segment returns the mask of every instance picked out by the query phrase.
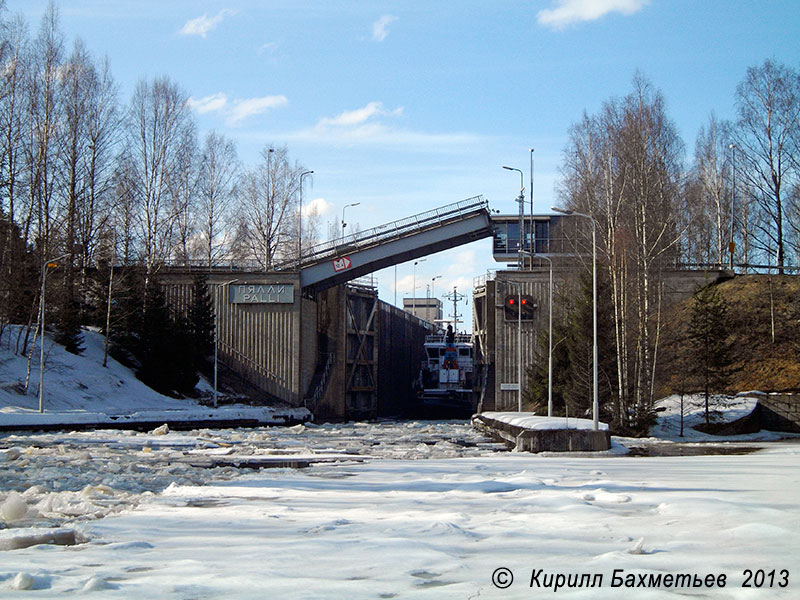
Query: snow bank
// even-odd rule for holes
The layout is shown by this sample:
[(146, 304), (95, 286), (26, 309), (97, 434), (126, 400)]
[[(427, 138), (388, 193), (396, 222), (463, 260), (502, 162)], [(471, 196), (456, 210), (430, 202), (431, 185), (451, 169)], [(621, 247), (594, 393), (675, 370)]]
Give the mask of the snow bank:
[(0, 427), (15, 427), (28, 428), (40, 426), (77, 425), (113, 425), (117, 427), (139, 423), (201, 422), (215, 421), (251, 421), (263, 424), (283, 424), (287, 422), (308, 420), (310, 413), (304, 408), (277, 408), (262, 406), (228, 405), (215, 408), (201, 405), (196, 400), (171, 398), (153, 390), (137, 379), (131, 370), (109, 357), (103, 368), (104, 337), (95, 331), (83, 330), (85, 350), (81, 356), (70, 354), (61, 346), (52, 342), (48, 335), (45, 339), (45, 378), (44, 413), (39, 412), (38, 387), (39, 375), (38, 342), (33, 350), (36, 358), (32, 361), (30, 382), (27, 394), (23, 393), (28, 359), (17, 353), (19, 326), (7, 326), (0, 340)]
[[(582, 430), (593, 430), (593, 421), (589, 419), (538, 416), (533, 413), (517, 412), (483, 412), (483, 416), (505, 423), (531, 430), (577, 429)], [(599, 423), (598, 428), (603, 431), (608, 431), (608, 425), (604, 423)]]

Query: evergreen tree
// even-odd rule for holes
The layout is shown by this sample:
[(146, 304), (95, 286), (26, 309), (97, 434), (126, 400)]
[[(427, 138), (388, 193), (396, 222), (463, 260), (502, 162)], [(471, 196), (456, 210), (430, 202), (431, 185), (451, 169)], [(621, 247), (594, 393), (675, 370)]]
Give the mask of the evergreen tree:
[[(562, 318), (554, 319), (553, 328), (553, 411), (555, 415), (564, 415), (572, 417), (584, 417), (591, 412), (593, 393), (593, 308), (591, 272), (585, 272), (574, 284), (562, 286), (553, 303), (562, 310)], [(601, 276), (598, 282), (598, 349), (599, 369), (598, 378), (601, 419), (608, 419), (614, 410), (610, 402), (614, 395), (613, 384), (613, 374), (615, 370), (615, 355), (613, 347), (613, 332), (606, 284)], [(525, 401), (533, 404), (538, 413), (546, 411), (548, 386), (548, 332), (545, 328), (541, 334), (538, 346), (542, 349), (536, 362), (527, 367), (528, 386), (524, 392)]]
[(191, 335), (193, 344), (198, 361), (199, 369), (204, 359), (212, 355), (214, 347), (215, 314), (214, 305), (205, 274), (199, 274), (194, 277), (193, 286), (192, 304), (189, 308), (187, 327)]
[(728, 305), (716, 286), (708, 285), (696, 291), (693, 301), (688, 332), (688, 337), (693, 359), (691, 368), (692, 372), (702, 383), (705, 402), (705, 423), (710, 424), (709, 409), (710, 394), (712, 390), (719, 390), (724, 387), (727, 377), (727, 368), (730, 363), (730, 350), (727, 340), (728, 335), (727, 318)]
[(83, 337), (80, 326), (80, 313), (77, 301), (73, 298), (67, 298), (62, 303), (58, 312), (55, 341), (64, 346), (65, 350), (73, 354), (79, 355), (83, 353), (84, 349), (83, 342)]

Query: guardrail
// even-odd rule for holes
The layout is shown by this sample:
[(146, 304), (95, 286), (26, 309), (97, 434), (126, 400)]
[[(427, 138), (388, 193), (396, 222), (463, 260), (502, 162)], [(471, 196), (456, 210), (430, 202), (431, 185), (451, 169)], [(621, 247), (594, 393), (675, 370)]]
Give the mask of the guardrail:
[(296, 269), (311, 265), (333, 257), (340, 256), (423, 231), (449, 223), (462, 220), (476, 212), (488, 210), (488, 202), (480, 195), (471, 198), (373, 228), (355, 233), (313, 246), (304, 252), (300, 260), (292, 259), (275, 265), (276, 270), (292, 268)]

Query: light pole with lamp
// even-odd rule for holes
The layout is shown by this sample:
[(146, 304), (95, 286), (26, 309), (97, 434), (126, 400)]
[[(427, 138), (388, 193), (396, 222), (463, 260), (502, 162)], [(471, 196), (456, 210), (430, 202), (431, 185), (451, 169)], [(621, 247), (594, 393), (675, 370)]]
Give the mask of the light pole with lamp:
[(416, 292), (416, 265), (427, 260), (423, 258), (413, 262), (413, 273), (412, 282), (413, 288), (411, 297), (412, 305), (412, 312), (413, 314), (416, 306), (415, 298)]
[(216, 409), (218, 405), (218, 341), (219, 319), (218, 304), (219, 306), (219, 289), (221, 288), (225, 289), (230, 285), (238, 281), (238, 279), (234, 279), (221, 284), (216, 284), (214, 298), (214, 314), (215, 318), (214, 341), (214, 360), (213, 383), (213, 405)]
[(548, 417), (552, 416), (553, 407), (552, 398), (552, 353), (553, 349), (552, 344), (552, 327), (553, 305), (552, 299), (553, 297), (553, 265), (552, 260), (549, 256), (543, 255), (535, 255), (535, 257), (547, 260), (549, 264), (549, 299), (548, 303), (549, 309), (549, 323), (548, 352)]
[(522, 412), (522, 376), (523, 372), (522, 365), (523, 361), (522, 354), (522, 326), (521, 315), (522, 305), (521, 282), (517, 282), (507, 281), (508, 285), (513, 288), (516, 287), (518, 296), (517, 300), (518, 316), (517, 324), (518, 328), (517, 345), (518, 343), (518, 385), (517, 393), (518, 399), (518, 412)]
[(435, 298), (434, 287), (434, 283), (436, 279), (442, 278), (442, 275), (437, 275), (431, 278), (431, 295), (434, 299)]
[(729, 146), (732, 152), (732, 197), (731, 204), (730, 227), (729, 252), (730, 256), (729, 265), (730, 270), (733, 271), (734, 265), (734, 253), (735, 249), (734, 234), (734, 213), (735, 203), (736, 181), (735, 174), (736, 176), (736, 151), (735, 153), (736, 147), (732, 142)]
[(341, 231), (341, 236), (344, 237), (345, 233), (345, 228), (347, 224), (345, 220), (345, 212), (346, 208), (350, 207), (354, 207), (360, 205), (360, 202), (356, 202), (343, 206), (342, 212)]
[(44, 261), (42, 265), (42, 285), (40, 295), (40, 367), (39, 394), (39, 412), (44, 413), (44, 372), (45, 320), (46, 279), (47, 267), (57, 268), (58, 264), (57, 261), (68, 257), (70, 254), (64, 254), (55, 258)]
[(550, 207), (555, 212), (570, 216), (574, 216), (586, 218), (590, 220), (592, 224), (592, 258), (593, 262), (592, 266), (593, 288), (593, 403), (592, 407), (593, 421), (593, 430), (599, 430), (598, 371), (598, 349), (597, 326), (597, 271), (596, 248), (596, 220), (590, 215), (556, 207)]
[(443, 277), (440, 275), (436, 275), (431, 278), (431, 284), (430, 288), (431, 292), (431, 296), (434, 301), (434, 310), (435, 318), (442, 318), (442, 315), (439, 316), (437, 306), (438, 306), (435, 295), (434, 288), (435, 280)]
[[(535, 225), (533, 215), (534, 217), (534, 148), (529, 148), (530, 156), (530, 231), (530, 248), (529, 250), (531, 254), (536, 251), (535, 242)], [(531, 268), (532, 266), (532, 257), (531, 259)]]
[(267, 272), (269, 268), (269, 246), (267, 238), (267, 224), (269, 221), (269, 207), (272, 200), (272, 192), (273, 188), (272, 183), (271, 158), (275, 148), (270, 147), (267, 152), (268, 165), (267, 180), (267, 196), (265, 206), (265, 253), (264, 272)]
[(523, 261), (524, 239), (524, 193), (523, 172), (519, 169), (507, 166), (502, 166), (502, 168), (506, 170), (519, 172), (520, 176), (520, 193), (517, 199), (520, 205), (519, 212), (519, 242), (518, 263), (518, 267), (520, 271), (523, 269)]
[(305, 170), (300, 175), (299, 203), (298, 226), (298, 270), (299, 272), (302, 255), (302, 220), (303, 198), (303, 181), (305, 177), (314, 173), (314, 170)]

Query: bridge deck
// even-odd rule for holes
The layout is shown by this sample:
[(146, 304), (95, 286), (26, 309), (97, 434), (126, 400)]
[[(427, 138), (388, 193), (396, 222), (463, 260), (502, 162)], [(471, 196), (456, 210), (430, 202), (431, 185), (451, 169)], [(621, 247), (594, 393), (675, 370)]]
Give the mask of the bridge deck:
[(359, 232), (309, 248), (300, 259), (280, 264), (279, 269), (299, 269), (301, 273), (301, 286), (321, 290), (362, 276), (380, 269), (490, 236), (492, 232), (488, 204), (480, 195), (472, 198), (429, 211), (371, 229)]

